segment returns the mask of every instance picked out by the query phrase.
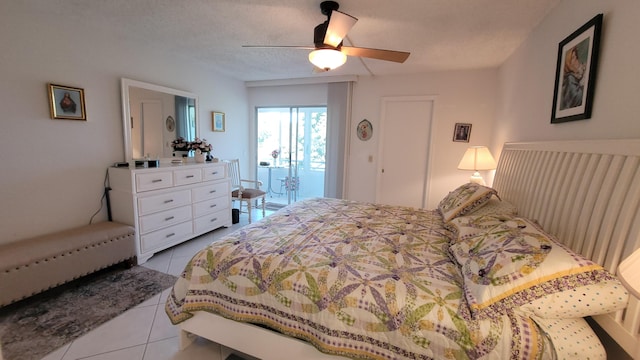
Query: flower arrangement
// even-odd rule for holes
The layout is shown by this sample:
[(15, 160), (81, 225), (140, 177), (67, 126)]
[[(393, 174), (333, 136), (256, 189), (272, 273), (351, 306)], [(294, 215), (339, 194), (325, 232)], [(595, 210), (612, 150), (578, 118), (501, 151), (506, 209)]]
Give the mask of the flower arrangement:
[(271, 152), (271, 156), (275, 159), (277, 159), (279, 155), (280, 151), (277, 149), (276, 149)]
[(178, 137), (178, 138), (172, 141), (171, 145), (173, 149), (173, 151), (189, 151), (190, 149), (190, 142), (186, 141), (183, 137)]
[(207, 143), (206, 139), (201, 139), (197, 137), (196, 136), (195, 141), (194, 141), (190, 143), (190, 148), (195, 151), (200, 150), (201, 153), (210, 153), (212, 150), (212, 145), (208, 143)]
[(206, 139), (201, 139), (196, 137), (194, 141), (190, 142), (191, 141), (186, 141), (182, 136), (172, 141), (171, 145), (174, 151), (195, 151), (199, 150), (203, 153), (210, 153), (212, 150), (212, 145), (207, 142)]

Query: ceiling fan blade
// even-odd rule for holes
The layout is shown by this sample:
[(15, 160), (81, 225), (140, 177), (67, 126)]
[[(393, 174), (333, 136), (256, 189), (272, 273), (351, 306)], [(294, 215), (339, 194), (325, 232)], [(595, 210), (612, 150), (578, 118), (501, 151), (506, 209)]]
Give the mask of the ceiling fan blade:
[(298, 49), (313, 50), (317, 48), (310, 46), (291, 46), (283, 45), (285, 46), (275, 45), (242, 45), (242, 47), (249, 48), (289, 48)]
[(348, 56), (354, 56), (370, 58), (381, 60), (397, 62), (402, 63), (409, 57), (410, 53), (406, 52), (390, 50), (374, 49), (369, 48), (353, 47), (343, 46), (339, 49)]
[(343, 39), (349, 31), (355, 24), (358, 20), (358, 19), (350, 15), (334, 10), (331, 14), (329, 22), (325, 35), (323, 43), (329, 45), (333, 47), (337, 47), (341, 43)]

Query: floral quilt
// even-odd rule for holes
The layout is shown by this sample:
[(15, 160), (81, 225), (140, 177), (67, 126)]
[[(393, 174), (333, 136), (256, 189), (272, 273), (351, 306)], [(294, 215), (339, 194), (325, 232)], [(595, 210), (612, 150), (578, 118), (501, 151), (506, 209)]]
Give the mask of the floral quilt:
[(482, 320), (472, 318), (462, 290), (463, 279), (459, 268), (449, 255), (450, 232), (444, 227), (441, 214), (432, 211), (323, 198), (308, 200), (291, 205), (260, 221), (244, 227), (198, 252), (189, 263), (175, 285), (166, 303), (166, 311), (174, 325), (186, 320), (196, 311), (209, 311), (234, 320), (260, 324), (285, 334), (306, 340), (322, 352), (360, 359), (537, 359), (545, 352), (545, 342), (536, 325), (528, 317), (513, 313)]

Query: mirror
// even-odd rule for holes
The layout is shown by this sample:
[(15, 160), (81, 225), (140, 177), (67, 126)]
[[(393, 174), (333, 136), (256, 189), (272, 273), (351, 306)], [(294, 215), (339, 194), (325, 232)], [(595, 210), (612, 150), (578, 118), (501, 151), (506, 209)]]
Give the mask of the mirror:
[(198, 97), (192, 93), (134, 80), (122, 78), (122, 98), (125, 154), (126, 161), (148, 157), (152, 159), (168, 158), (173, 156), (171, 142), (179, 137), (192, 141), (198, 136), (199, 128), (197, 119), (198, 109)]

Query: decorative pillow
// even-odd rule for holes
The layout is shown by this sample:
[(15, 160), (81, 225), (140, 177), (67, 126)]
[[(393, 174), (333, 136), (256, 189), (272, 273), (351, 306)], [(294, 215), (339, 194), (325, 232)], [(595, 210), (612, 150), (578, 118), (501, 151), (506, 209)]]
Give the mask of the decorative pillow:
[(496, 190), (488, 187), (473, 183), (468, 183), (457, 188), (442, 199), (438, 206), (438, 210), (441, 214), (445, 223), (458, 216), (461, 216), (478, 208), (488, 202), (492, 195), (497, 195)]
[(466, 215), (470, 216), (485, 215), (517, 215), (518, 211), (516, 206), (507, 201), (500, 199), (496, 197), (491, 197), (488, 202), (476, 209), (466, 214)]
[(471, 237), (473, 237), (480, 233), (486, 233), (490, 234), (492, 229), (503, 225), (507, 221), (513, 220), (516, 216), (507, 214), (488, 214), (486, 215), (478, 215), (460, 216), (453, 219), (449, 222), (445, 224), (445, 227), (452, 232), (452, 236), (450, 240), (450, 244), (466, 240)]
[[(499, 316), (515, 308), (527, 312), (532, 312), (542, 317), (568, 317), (597, 315), (621, 309), (626, 306), (628, 295), (619, 280), (597, 264), (573, 252), (556, 241), (530, 220), (522, 218), (513, 218), (496, 224), (496, 217), (486, 216), (486, 230), (470, 234), (450, 246), (450, 251), (460, 266), (464, 281), (464, 293), (473, 316), (478, 319)], [(571, 308), (571, 312), (548, 308), (549, 302), (557, 308), (557, 301), (563, 301), (565, 310)], [(590, 301), (607, 293), (607, 301)], [(576, 296), (575, 289), (580, 296)]]
[(598, 359), (607, 360), (607, 355), (605, 349), (596, 334), (585, 320), (581, 318), (563, 319), (547, 319), (536, 317), (531, 317), (551, 341), (553, 345), (553, 358), (558, 359)]

